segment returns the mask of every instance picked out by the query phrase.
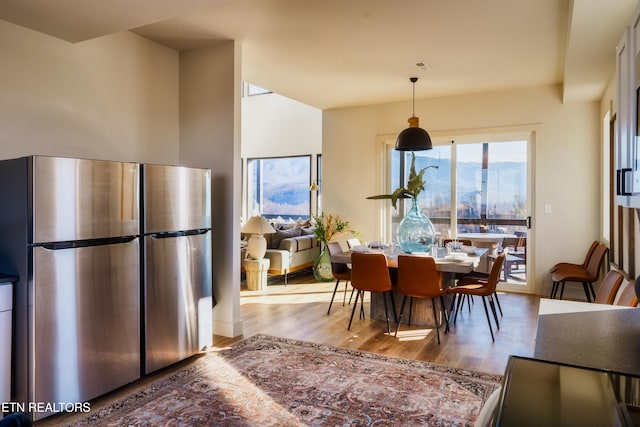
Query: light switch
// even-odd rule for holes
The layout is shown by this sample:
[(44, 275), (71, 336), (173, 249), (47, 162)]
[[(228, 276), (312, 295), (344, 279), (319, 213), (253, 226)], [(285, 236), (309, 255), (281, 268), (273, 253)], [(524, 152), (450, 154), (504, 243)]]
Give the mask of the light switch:
[(545, 212), (545, 214), (551, 214), (552, 212), (552, 208), (551, 204), (545, 204), (544, 210)]

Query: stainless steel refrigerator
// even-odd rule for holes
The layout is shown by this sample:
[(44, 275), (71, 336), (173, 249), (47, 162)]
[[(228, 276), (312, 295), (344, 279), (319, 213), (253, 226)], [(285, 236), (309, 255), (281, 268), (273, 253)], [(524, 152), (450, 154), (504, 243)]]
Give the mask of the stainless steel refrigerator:
[[(20, 277), (16, 287), (14, 307), (13, 399), (25, 403), (81, 402), (94, 398), (140, 378), (140, 323), (139, 164), (37, 156), (0, 161), (0, 190), (4, 199), (0, 216), (0, 270)], [(34, 417), (38, 420), (52, 412), (35, 412)]]
[(149, 373), (191, 356), (212, 344), (212, 304), (211, 209), (210, 183), (211, 174), (210, 170), (173, 166), (142, 164), (142, 172), (143, 293), (143, 373)]

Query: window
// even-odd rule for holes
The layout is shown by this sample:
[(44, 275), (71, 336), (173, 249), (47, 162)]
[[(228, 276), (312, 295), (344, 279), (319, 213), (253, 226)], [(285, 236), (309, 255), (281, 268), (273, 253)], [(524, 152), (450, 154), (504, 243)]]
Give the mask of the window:
[(268, 218), (309, 218), (310, 212), (311, 156), (303, 156), (247, 159), (247, 193), (248, 201), (247, 205), (249, 216), (259, 214)]
[[(528, 138), (502, 141), (486, 141), (444, 142), (430, 150), (416, 152), (416, 171), (428, 166), (438, 166), (426, 169), (424, 176), (426, 183), (425, 189), (418, 198), (419, 207), (431, 219), (437, 232), (442, 236), (453, 235), (451, 230), (456, 229), (457, 233), (482, 232), (519, 233), (526, 231), (528, 219)], [(405, 183), (408, 178), (412, 152), (399, 152), (389, 148), (391, 163), (390, 191)], [(397, 226), (410, 207), (410, 201), (405, 200), (393, 214), (391, 236), (395, 240)]]

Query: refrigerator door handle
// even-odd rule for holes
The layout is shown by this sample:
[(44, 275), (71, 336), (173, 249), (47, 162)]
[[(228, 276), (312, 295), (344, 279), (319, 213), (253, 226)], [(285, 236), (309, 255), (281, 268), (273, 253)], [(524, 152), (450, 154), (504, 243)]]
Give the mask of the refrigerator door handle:
[(124, 236), (122, 237), (90, 239), (75, 241), (51, 242), (34, 244), (33, 247), (41, 247), (48, 250), (56, 250), (76, 248), (106, 245), (128, 243), (136, 239), (139, 236)]
[(205, 234), (211, 230), (207, 228), (202, 229), (197, 229), (171, 232), (153, 233), (148, 236), (155, 239), (182, 237), (183, 236), (201, 235)]

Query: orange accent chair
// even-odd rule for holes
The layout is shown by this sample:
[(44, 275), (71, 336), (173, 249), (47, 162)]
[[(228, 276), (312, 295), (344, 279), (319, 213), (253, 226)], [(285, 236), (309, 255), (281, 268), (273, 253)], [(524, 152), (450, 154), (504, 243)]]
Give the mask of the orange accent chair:
[(437, 267), (434, 259), (430, 257), (423, 257), (404, 255), (398, 255), (398, 264), (397, 291), (403, 295), (399, 319), (396, 325), (395, 336), (397, 337), (399, 326), (405, 313), (405, 305), (408, 297), (410, 300), (408, 322), (410, 326), (413, 298), (424, 298), (431, 299), (434, 321), (436, 329), (438, 345), (440, 344), (439, 325), (440, 324), (436, 310), (436, 299), (440, 300), (441, 311), (446, 325), (445, 334), (448, 330), (448, 320), (445, 306), (444, 297), (446, 290), (441, 289), (441, 273), (437, 271)]
[[(464, 296), (470, 296), (477, 295), (482, 297), (485, 313), (493, 342), (495, 339), (487, 306), (487, 300), (488, 300), (498, 331), (500, 327), (494, 301), (494, 297), (497, 285), (500, 279), (500, 274), (506, 257), (503, 252), (496, 259), (492, 267), (487, 279), (472, 276), (458, 280), (458, 286), (447, 289), (447, 293), (453, 295), (452, 307), (455, 306), (454, 319), (454, 325), (457, 319), (457, 314), (460, 308), (461, 302)], [(458, 301), (456, 306), (456, 296)]]
[(600, 243), (598, 241), (594, 241), (591, 245), (587, 252), (584, 260), (582, 264), (571, 263), (567, 262), (560, 262), (556, 264), (550, 269), (550, 273), (553, 273), (557, 271), (562, 269), (573, 268), (586, 269), (590, 259), (593, 253)]
[(625, 280), (621, 285), (618, 290), (618, 294), (614, 300), (614, 304), (620, 306), (638, 307), (638, 300), (635, 289), (635, 284), (633, 280)]
[(355, 311), (358, 304), (358, 298), (361, 298), (360, 318), (364, 318), (364, 309), (363, 304), (364, 296), (364, 292), (382, 292), (383, 296), (387, 326), (387, 333), (391, 333), (386, 295), (390, 294), (394, 317), (394, 321), (398, 321), (395, 309), (395, 302), (393, 297), (391, 280), (387, 263), (386, 256), (382, 253), (364, 253), (354, 252), (351, 256), (352, 271), (351, 274), (351, 282), (352, 286), (356, 291), (356, 296), (350, 319), (348, 326), (348, 331), (350, 329)]
[(595, 303), (606, 304), (613, 304), (615, 298), (620, 286), (623, 282), (624, 278), (623, 274), (618, 271), (614, 270), (610, 270), (605, 276), (602, 281), (599, 288), (594, 301)]
[(562, 299), (565, 285), (566, 282), (575, 282), (582, 283), (586, 298), (588, 302), (592, 301), (592, 295), (595, 300), (595, 292), (593, 288), (593, 283), (597, 281), (600, 275), (600, 271), (604, 260), (608, 252), (608, 248), (604, 245), (598, 243), (595, 249), (590, 257), (586, 268), (574, 267), (568, 267), (560, 268), (552, 273), (552, 278), (553, 284), (552, 289), (551, 298), (555, 298), (558, 288), (561, 290), (560, 299)]

